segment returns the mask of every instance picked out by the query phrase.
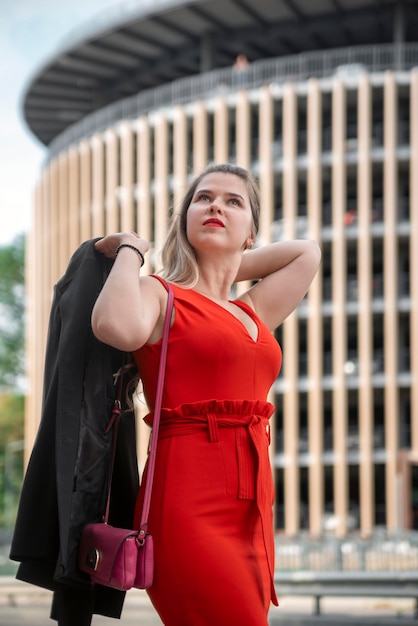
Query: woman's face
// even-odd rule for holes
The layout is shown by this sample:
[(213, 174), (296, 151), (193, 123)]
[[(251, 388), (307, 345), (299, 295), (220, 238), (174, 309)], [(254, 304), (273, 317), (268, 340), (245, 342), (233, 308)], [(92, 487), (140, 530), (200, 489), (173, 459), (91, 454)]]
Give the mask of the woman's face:
[(187, 237), (191, 245), (198, 254), (200, 249), (227, 250), (232, 252), (241, 251), (245, 248), (253, 230), (253, 223), (250, 203), (245, 181), (233, 174), (220, 172), (213, 172), (205, 176), (198, 185), (193, 196), (187, 212)]

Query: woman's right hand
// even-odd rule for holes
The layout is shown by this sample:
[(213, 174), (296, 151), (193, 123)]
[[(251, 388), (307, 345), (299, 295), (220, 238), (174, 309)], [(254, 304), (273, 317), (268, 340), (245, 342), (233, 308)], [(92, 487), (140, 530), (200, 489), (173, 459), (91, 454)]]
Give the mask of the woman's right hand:
[(124, 243), (135, 246), (144, 255), (149, 249), (149, 243), (132, 230), (131, 232), (123, 232), (111, 234), (106, 236), (95, 243), (95, 248), (97, 251), (102, 253), (107, 257), (114, 259), (115, 257), (115, 252), (118, 246)]
[[(146, 275), (140, 278), (139, 271), (138, 255), (127, 247), (122, 249), (110, 272), (96, 301), (92, 314), (92, 328), (95, 335), (99, 340), (120, 350), (127, 351), (133, 351), (139, 348), (148, 341), (158, 322), (164, 310), (164, 297), (166, 293), (160, 282)], [(148, 242), (133, 232), (123, 232), (108, 235), (95, 243), (95, 249), (110, 258), (115, 258), (115, 250), (122, 244), (135, 247), (144, 255), (149, 248)]]

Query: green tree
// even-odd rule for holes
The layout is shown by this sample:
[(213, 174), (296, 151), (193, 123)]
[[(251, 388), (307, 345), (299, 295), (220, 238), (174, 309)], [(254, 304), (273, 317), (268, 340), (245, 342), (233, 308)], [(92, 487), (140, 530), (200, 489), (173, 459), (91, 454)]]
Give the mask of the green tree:
[(24, 343), (25, 313), (25, 289), (24, 280), (25, 236), (20, 234), (11, 244), (0, 247), (0, 527), (11, 528), (14, 523), (23, 473), (24, 408), (24, 397), (22, 393), (25, 367)]
[(25, 240), (24, 235), (19, 235), (11, 244), (0, 247), (0, 391), (10, 391), (21, 388), (24, 374), (24, 342), (25, 308), (24, 265), (25, 253)]
[(24, 396), (9, 393), (0, 395), (0, 512), (0, 527), (11, 528), (14, 524), (22, 481), (23, 475), (24, 412)]

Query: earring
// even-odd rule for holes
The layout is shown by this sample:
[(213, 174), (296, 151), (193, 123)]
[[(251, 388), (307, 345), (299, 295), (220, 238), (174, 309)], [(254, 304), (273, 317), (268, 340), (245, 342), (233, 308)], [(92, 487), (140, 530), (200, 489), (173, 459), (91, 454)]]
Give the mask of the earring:
[(253, 245), (254, 242), (253, 241), (251, 238), (248, 238), (246, 241), (246, 249), (250, 249)]

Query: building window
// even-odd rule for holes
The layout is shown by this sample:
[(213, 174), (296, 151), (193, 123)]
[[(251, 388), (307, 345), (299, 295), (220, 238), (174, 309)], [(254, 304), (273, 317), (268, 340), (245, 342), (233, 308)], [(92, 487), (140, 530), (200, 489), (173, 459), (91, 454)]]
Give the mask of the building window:
[(385, 466), (382, 464), (376, 464), (375, 469), (374, 478), (375, 482), (374, 486), (375, 512), (375, 526), (385, 526), (386, 522), (386, 487)]

